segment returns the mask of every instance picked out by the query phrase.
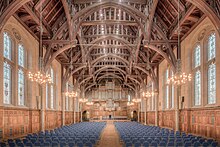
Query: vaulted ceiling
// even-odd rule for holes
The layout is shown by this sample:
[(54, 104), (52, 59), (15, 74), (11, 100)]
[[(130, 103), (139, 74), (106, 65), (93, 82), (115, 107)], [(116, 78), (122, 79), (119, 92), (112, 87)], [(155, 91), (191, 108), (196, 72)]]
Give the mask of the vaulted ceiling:
[[(157, 72), (158, 66), (165, 58), (171, 66), (175, 70), (176, 58), (173, 51), (177, 46), (178, 40), (178, 17), (179, 15), (180, 33), (180, 39), (184, 39), (207, 15), (214, 22), (217, 29), (220, 25), (219, 22), (220, 0), (203, 0), (199, 3), (192, 0), (31, 0), (11, 0), (7, 1), (1, 0), (0, 4), (1, 8), (0, 13), (9, 12), (39, 41), (40, 35), (40, 25), (42, 20), (43, 35), (42, 33), (43, 45), (47, 49), (44, 59), (45, 71), (54, 59), (58, 60), (67, 71), (63, 75), (64, 82), (68, 80), (72, 75), (79, 87), (95, 87), (104, 80), (115, 79), (124, 86), (134, 90), (139, 89), (144, 85), (146, 77), (150, 77), (153, 81), (157, 81)], [(6, 19), (8, 14), (4, 14), (0, 19)], [(11, 10), (7, 10), (12, 6)], [(14, 8), (16, 5), (18, 9)], [(216, 19), (211, 17), (218, 17)]]

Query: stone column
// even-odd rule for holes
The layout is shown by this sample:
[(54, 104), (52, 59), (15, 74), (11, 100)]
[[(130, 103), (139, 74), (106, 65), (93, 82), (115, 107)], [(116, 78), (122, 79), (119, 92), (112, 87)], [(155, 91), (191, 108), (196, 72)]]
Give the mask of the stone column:
[(62, 94), (62, 126), (66, 125), (65, 124), (65, 104), (66, 96), (64, 92)]
[(180, 130), (179, 125), (179, 117), (180, 113), (179, 108), (179, 102), (181, 94), (181, 87), (179, 84), (177, 87), (177, 97), (175, 105), (175, 130), (178, 131)]

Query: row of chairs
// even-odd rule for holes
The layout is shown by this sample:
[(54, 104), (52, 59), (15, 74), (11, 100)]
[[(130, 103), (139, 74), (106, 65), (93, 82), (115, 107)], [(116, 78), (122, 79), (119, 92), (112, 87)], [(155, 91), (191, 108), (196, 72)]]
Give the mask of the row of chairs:
[(100, 134), (107, 123), (103, 122), (83, 122), (81, 123), (80, 123), (68, 126), (65, 126), (48, 131), (48, 130), (43, 132), (37, 133), (29, 134), (22, 139), (21, 138), (13, 139), (8, 139), (7, 142), (3, 142), (2, 141), (1, 146), (17, 147), (33, 147), (31, 146), (38, 147), (76, 147), (74, 146), (81, 147), (91, 147), (95, 145), (98, 141), (100, 138)]
[(195, 136), (191, 134), (187, 134), (183, 132), (175, 131), (155, 126), (148, 126), (140, 124), (136, 122), (114, 122), (115, 126), (119, 134), (121, 139), (124, 143), (126, 147), (134, 146), (137, 147), (143, 146), (146, 147), (151, 146), (155, 147), (158, 146), (165, 147), (169, 146), (170, 147), (177, 146), (181, 147), (185, 146), (186, 147), (190, 147), (192, 146), (197, 147), (201, 146), (206, 147), (210, 146), (213, 147), (217, 147), (218, 143), (212, 139), (207, 139), (200, 136)]

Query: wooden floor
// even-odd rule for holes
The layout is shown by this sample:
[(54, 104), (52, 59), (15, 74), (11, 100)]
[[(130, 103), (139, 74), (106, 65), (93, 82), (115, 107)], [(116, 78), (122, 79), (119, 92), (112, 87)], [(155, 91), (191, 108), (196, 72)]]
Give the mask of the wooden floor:
[(100, 139), (98, 147), (122, 147), (122, 143), (121, 145), (120, 142), (119, 136), (115, 127), (113, 123), (113, 121), (107, 121), (106, 127), (104, 129), (101, 135), (101, 139)]

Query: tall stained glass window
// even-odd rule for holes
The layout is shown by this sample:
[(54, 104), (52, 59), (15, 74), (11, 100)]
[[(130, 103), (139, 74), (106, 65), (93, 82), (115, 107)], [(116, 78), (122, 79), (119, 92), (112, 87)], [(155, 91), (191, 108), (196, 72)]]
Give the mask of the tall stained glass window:
[(11, 69), (10, 65), (6, 62), (4, 62), (4, 78), (3, 82), (4, 84), (3, 89), (4, 95), (3, 93), (4, 99), (4, 104), (10, 104), (11, 102)]
[(216, 67), (214, 59), (215, 59), (216, 55), (216, 38), (215, 33), (213, 33), (209, 36), (208, 41), (208, 52), (207, 50), (208, 54), (208, 104), (215, 104), (216, 102)]
[(25, 59), (24, 50), (24, 49), (23, 45), (19, 44), (18, 47), (18, 65), (22, 67), (24, 67), (25, 62), (24, 64)]
[(197, 45), (194, 52), (194, 66), (195, 68), (200, 66), (201, 62), (201, 50), (200, 45)]
[(208, 60), (210, 60), (214, 58), (215, 58), (216, 52), (216, 38), (215, 33), (213, 33), (209, 36), (208, 41)]
[(24, 72), (21, 70), (19, 70), (18, 73), (18, 105), (24, 105), (25, 104), (24, 100), (25, 102), (24, 96), (25, 98), (25, 91), (24, 93), (25, 85)]
[(214, 64), (210, 64), (208, 68), (208, 104), (212, 104), (216, 103), (216, 65)]
[(195, 99), (194, 104), (197, 105), (201, 105), (201, 73), (198, 69), (198, 71), (196, 71), (194, 81), (194, 95)]
[(194, 50), (194, 67), (195, 71), (194, 78), (194, 105), (196, 106), (201, 105), (201, 74), (200, 70), (201, 62), (201, 49), (200, 45), (197, 45)]
[(4, 57), (10, 60), (12, 59), (12, 41), (10, 37), (7, 32), (4, 32), (3, 39), (4, 37), (3, 41), (4, 39)]

